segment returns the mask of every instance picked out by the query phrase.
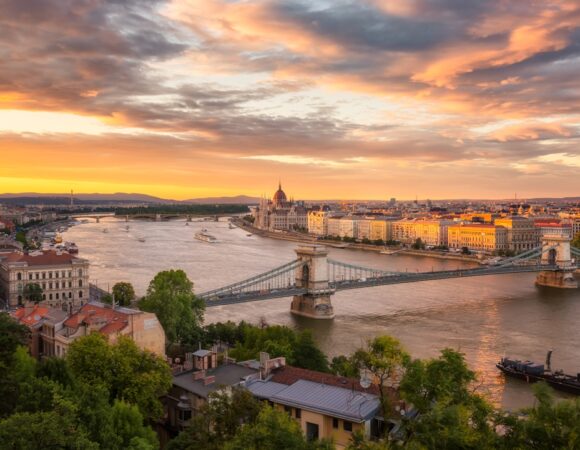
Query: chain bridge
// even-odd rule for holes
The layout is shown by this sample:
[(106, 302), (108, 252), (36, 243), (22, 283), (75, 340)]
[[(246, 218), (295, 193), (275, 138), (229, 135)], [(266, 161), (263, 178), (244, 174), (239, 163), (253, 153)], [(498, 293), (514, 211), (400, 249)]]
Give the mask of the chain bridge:
[(239, 282), (199, 294), (208, 307), (285, 297), (293, 297), (291, 311), (295, 314), (318, 319), (330, 319), (334, 317), (334, 312), (330, 297), (337, 291), (395, 284), (481, 276), (538, 272), (536, 284), (560, 288), (575, 288), (579, 286), (573, 272), (579, 268), (577, 261), (580, 257), (580, 251), (570, 247), (570, 239), (558, 236), (544, 237), (541, 246), (504, 260), (494, 265), (465, 269), (423, 272), (400, 272), (386, 271), (350, 264), (330, 259), (326, 247), (319, 245), (308, 245), (300, 246), (296, 249), (297, 259), (268, 271)]

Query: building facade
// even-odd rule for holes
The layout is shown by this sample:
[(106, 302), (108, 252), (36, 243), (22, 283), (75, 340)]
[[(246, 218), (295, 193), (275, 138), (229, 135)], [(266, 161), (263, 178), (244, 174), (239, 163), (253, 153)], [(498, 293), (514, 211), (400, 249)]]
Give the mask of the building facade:
[(260, 229), (272, 231), (288, 231), (297, 229), (308, 230), (308, 216), (307, 211), (304, 205), (287, 199), (286, 195), (279, 183), (279, 187), (271, 200), (265, 199), (261, 199), (258, 207), (254, 209), (254, 225)]
[(329, 213), (326, 211), (310, 211), (307, 216), (308, 224), (308, 233), (318, 236), (326, 236), (328, 233), (328, 225)]
[(448, 227), (454, 223), (446, 220), (403, 220), (397, 221), (392, 223), (392, 239), (405, 244), (412, 244), (419, 238), (425, 245), (434, 246), (439, 246), (448, 245)]
[(47, 306), (68, 309), (79, 307), (89, 300), (89, 261), (64, 252), (50, 250), (25, 253), (16, 251), (0, 255), (0, 295), (11, 309), (26, 304), (25, 293), (26, 284), (38, 284), (42, 289), (42, 300)]
[(538, 247), (540, 243), (540, 235), (538, 229), (534, 226), (534, 222), (526, 217), (516, 216), (511, 216), (494, 220), (495, 225), (504, 227), (507, 231), (507, 237), (508, 249), (516, 253), (520, 253)]
[(490, 253), (497, 251), (504, 251), (508, 249), (507, 234), (507, 230), (503, 227), (489, 224), (473, 223), (464, 223), (455, 225), (448, 226), (448, 244), (449, 248), (460, 249), (466, 246), (469, 250), (480, 251)]

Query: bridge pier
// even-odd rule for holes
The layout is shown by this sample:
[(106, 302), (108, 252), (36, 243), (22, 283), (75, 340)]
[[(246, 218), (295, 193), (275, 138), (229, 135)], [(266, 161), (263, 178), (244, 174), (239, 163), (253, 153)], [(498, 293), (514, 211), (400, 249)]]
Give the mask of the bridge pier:
[(161, 214), (156, 214), (155, 217), (155, 221), (157, 222), (161, 221)]
[(96, 216), (96, 223), (100, 223), (100, 217), (98, 216)]
[(308, 289), (306, 293), (294, 296), (291, 306), (291, 313), (297, 315), (317, 319), (334, 319), (334, 310), (331, 301), (331, 296), (334, 292), (329, 285), (328, 267), (327, 258), (328, 252), (324, 246), (314, 245), (305, 245), (299, 247), (295, 250), (299, 260), (303, 263), (296, 270), (296, 287)]
[(578, 288), (578, 283), (574, 276), (575, 269), (571, 257), (570, 243), (571, 239), (565, 236), (551, 235), (547, 235), (543, 237), (542, 247), (547, 250), (542, 254), (542, 263), (545, 264), (557, 265), (558, 270), (554, 271), (544, 271), (539, 273), (536, 279), (536, 284), (540, 286), (569, 289), (570, 288)]

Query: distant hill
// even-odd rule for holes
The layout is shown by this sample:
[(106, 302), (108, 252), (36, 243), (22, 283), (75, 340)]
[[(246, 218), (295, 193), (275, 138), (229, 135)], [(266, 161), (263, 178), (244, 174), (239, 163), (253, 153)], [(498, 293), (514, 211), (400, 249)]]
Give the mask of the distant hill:
[(237, 196), (229, 197), (214, 197), (191, 199), (182, 201), (182, 203), (207, 204), (255, 204), (259, 203), (259, 198), (242, 195)]
[[(231, 197), (211, 197), (185, 200), (181, 201), (161, 198), (149, 195), (136, 193), (124, 193), (102, 194), (97, 193), (87, 194), (80, 194), (74, 194), (74, 201), (77, 205), (81, 203), (92, 204), (117, 203), (138, 203), (161, 204), (256, 204), (259, 202), (259, 198), (251, 197), (242, 195)], [(62, 205), (68, 205), (70, 202), (70, 194), (60, 193), (48, 194), (28, 192), (26, 193), (10, 193), (0, 194), (0, 202), (16, 205), (16, 204), (39, 205), (43, 204)]]

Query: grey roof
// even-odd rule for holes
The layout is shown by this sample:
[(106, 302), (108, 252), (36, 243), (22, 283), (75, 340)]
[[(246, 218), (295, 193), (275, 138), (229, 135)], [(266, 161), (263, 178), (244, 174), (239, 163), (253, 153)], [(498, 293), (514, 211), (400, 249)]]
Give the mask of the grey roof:
[(323, 384), (305, 380), (300, 380), (270, 397), (273, 402), (295, 407), (311, 410), (334, 417), (356, 422), (361, 422), (373, 417), (377, 412), (380, 406), (380, 399), (375, 395)]
[(247, 384), (246, 387), (253, 395), (261, 399), (268, 399), (273, 396), (277, 394), (283, 390), (288, 388), (288, 385), (278, 383), (271, 381), (256, 380)]
[(208, 355), (212, 353), (212, 352), (208, 350), (201, 349), (194, 352), (193, 355), (199, 357), (203, 357)]
[(210, 393), (220, 389), (222, 386), (231, 386), (236, 385), (242, 381), (248, 376), (256, 374), (256, 370), (235, 364), (228, 364), (206, 371), (206, 376), (215, 376), (215, 382), (205, 386), (203, 379), (197, 380), (192, 379), (195, 371), (190, 371), (184, 372), (173, 377), (173, 385), (204, 398), (207, 398)]

